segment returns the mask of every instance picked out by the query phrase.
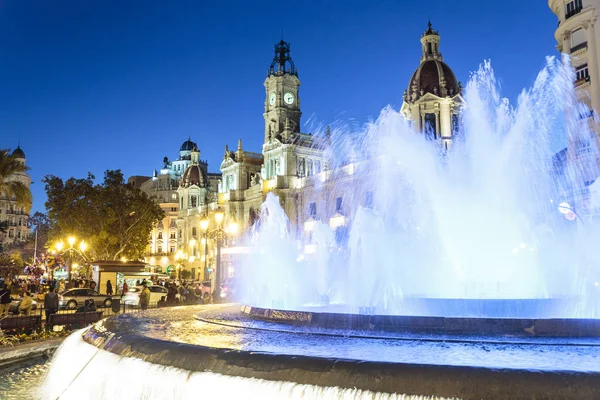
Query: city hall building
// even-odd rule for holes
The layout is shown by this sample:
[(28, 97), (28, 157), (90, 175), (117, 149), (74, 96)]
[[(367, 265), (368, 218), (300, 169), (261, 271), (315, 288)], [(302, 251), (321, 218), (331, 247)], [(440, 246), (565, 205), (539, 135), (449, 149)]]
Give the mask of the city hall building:
[[(210, 279), (215, 268), (216, 242), (206, 237), (200, 223), (202, 217), (206, 215), (209, 220), (209, 231), (215, 228), (214, 212), (219, 208), (225, 212), (223, 227), (233, 220), (240, 225), (240, 232), (247, 232), (259, 216), (262, 203), (269, 192), (276, 194), (290, 221), (290, 231), (306, 249), (310, 249), (309, 233), (317, 220), (329, 224), (342, 241), (351, 217), (350, 210), (359, 204), (368, 206), (372, 195), (368, 185), (353, 185), (353, 180), (366, 178), (372, 173), (367, 160), (359, 160), (334, 168), (330, 167), (327, 152), (331, 139), (329, 127), (323, 136), (301, 132), (301, 109), (300, 80), (290, 52), (290, 45), (283, 40), (275, 45), (275, 53), (264, 82), (265, 93), (264, 112), (264, 141), (260, 152), (246, 151), (240, 138), (234, 150), (226, 146), (218, 173), (210, 173), (206, 162), (201, 160), (198, 145), (190, 140), (183, 143), (177, 161), (163, 159), (163, 168), (148, 177), (132, 177), (129, 181), (156, 199), (167, 215), (154, 229), (149, 240), (147, 262), (158, 271), (165, 272), (170, 267), (190, 278), (200, 280)], [(438, 142), (444, 152), (451, 148), (464, 100), (461, 96), (462, 88), (451, 68), (444, 63), (440, 47), (440, 37), (430, 24), (420, 39), (422, 54), (419, 65), (408, 81), (400, 111), (416, 132)], [(220, 271), (222, 279), (235, 276), (236, 258), (244, 255), (245, 247), (233, 236), (225, 240)]]

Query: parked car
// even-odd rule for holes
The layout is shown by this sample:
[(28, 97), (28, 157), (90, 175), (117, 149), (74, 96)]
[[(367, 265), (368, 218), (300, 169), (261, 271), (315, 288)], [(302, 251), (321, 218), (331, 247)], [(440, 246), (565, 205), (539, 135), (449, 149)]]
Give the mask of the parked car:
[(212, 283), (209, 279), (209, 281), (204, 281), (200, 283), (200, 288), (202, 292), (202, 295), (204, 295), (204, 293), (208, 293), (211, 294), (212, 292)]
[(221, 284), (221, 292), (220, 296), (221, 298), (225, 298), (230, 300), (234, 298), (235, 298), (237, 290), (237, 284), (235, 280), (233, 279), (225, 279)]
[[(18, 308), (21, 303), (23, 299), (22, 297), (16, 297), (12, 296), (11, 299), (12, 300), (9, 309), (9, 313), (15, 314), (15, 315), (19, 314), (19, 312)], [(32, 310), (36, 310), (38, 306), (38, 304), (34, 299), (32, 302)]]
[[(128, 291), (124, 296), (123, 300), (126, 305), (131, 305), (135, 306), (139, 305), (139, 296), (144, 286), (136, 286), (134, 287), (130, 287)], [(162, 296), (167, 297), (168, 289), (160, 285), (151, 285), (147, 287), (150, 291), (150, 304), (154, 305), (159, 301)]]
[(104, 307), (109, 308), (112, 304), (112, 297), (105, 294), (100, 294), (95, 290), (88, 288), (76, 288), (63, 291), (59, 293), (59, 308), (64, 308), (72, 310), (84, 305), (86, 299), (93, 299), (96, 307)]

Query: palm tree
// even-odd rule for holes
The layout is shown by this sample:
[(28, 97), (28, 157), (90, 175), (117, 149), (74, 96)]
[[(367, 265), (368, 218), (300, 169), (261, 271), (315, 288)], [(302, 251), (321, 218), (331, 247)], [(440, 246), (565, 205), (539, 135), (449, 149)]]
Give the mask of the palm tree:
[(17, 205), (27, 210), (31, 209), (32, 199), (31, 193), (27, 185), (15, 179), (21, 174), (25, 173), (30, 169), (25, 164), (17, 159), (17, 157), (10, 155), (10, 150), (6, 149), (0, 149), (0, 194), (4, 194), (9, 199), (14, 199)]

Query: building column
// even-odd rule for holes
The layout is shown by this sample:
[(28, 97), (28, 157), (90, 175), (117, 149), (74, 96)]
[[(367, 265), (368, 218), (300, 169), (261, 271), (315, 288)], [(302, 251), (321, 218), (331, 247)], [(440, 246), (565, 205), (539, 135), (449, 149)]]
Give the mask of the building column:
[(590, 95), (592, 107), (595, 114), (600, 110), (600, 75), (598, 72), (598, 63), (597, 52), (594, 28), (595, 19), (592, 20), (582, 25), (586, 31), (588, 52), (588, 66), (590, 77)]
[(570, 45), (570, 40), (571, 34), (568, 30), (567, 32), (563, 33), (562, 38), (563, 39), (562, 46), (562, 53), (565, 54), (570, 54), (570, 50), (571, 46)]
[(452, 136), (451, 117), (450, 103), (446, 100), (440, 103), (440, 117), (441, 133), (444, 138), (450, 137)]

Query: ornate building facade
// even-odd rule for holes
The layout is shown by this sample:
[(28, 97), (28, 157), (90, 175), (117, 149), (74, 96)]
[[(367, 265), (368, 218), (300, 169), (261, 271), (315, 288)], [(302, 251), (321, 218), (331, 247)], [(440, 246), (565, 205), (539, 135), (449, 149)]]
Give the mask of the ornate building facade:
[[(181, 168), (173, 168), (165, 158), (165, 168), (142, 185), (142, 189), (164, 203), (167, 216), (154, 230), (150, 241), (148, 262), (153, 263), (160, 256), (169, 258), (163, 263), (175, 263), (193, 271), (195, 279), (208, 279), (215, 266), (215, 243), (204, 236), (201, 226), (202, 217), (207, 216), (212, 230), (215, 226), (214, 213), (219, 207), (225, 214), (224, 226), (231, 221), (236, 221), (243, 232), (248, 230), (258, 218), (261, 206), (269, 192), (276, 194), (291, 223), (291, 231), (308, 250), (311, 245), (310, 232), (318, 221), (329, 224), (333, 228), (338, 239), (343, 240), (346, 227), (352, 217), (349, 211), (358, 205), (369, 206), (372, 196), (369, 185), (363, 183), (375, 179), (368, 159), (357, 161), (331, 169), (326, 152), (331, 140), (328, 127), (324, 135), (317, 135), (301, 131), (301, 102), (299, 74), (291, 56), (289, 43), (282, 40), (275, 45), (274, 57), (268, 69), (264, 84), (265, 90), (264, 113), (264, 138), (261, 153), (244, 150), (241, 138), (234, 152), (226, 146), (219, 174), (208, 174), (207, 163), (200, 160), (197, 146), (184, 144), (179, 160), (190, 160), (181, 176), (176, 174)], [(430, 25), (421, 38), (423, 52), (420, 64), (409, 81), (409, 88), (405, 93), (401, 113), (409, 120), (416, 131), (439, 143), (442, 149), (449, 150), (453, 141), (460, 111), (463, 104), (460, 85), (451, 69), (444, 62), (439, 48), (440, 36)], [(221, 280), (235, 276), (235, 259), (245, 252), (242, 244), (231, 238), (222, 249)], [(192, 150), (184, 154), (184, 147)], [(164, 175), (165, 184), (159, 183)], [(359, 179), (363, 184), (355, 184)]]
[[(23, 241), (29, 238), (30, 232), (28, 225), (29, 211), (17, 205), (15, 201), (7, 197), (5, 193), (0, 193), (0, 221), (8, 221), (8, 231), (4, 233), (0, 232), (0, 242), (7, 244)], [(21, 173), (9, 178), (13, 180), (19, 181), (29, 188), (31, 184), (31, 177), (26, 173)], [(10, 155), (21, 163), (26, 165), (26, 157), (24, 151), (18, 146)]]
[(440, 47), (440, 37), (438, 32), (432, 29), (430, 22), (428, 28), (421, 36), (422, 54), (419, 66), (410, 79), (408, 89), (404, 91), (403, 102), (401, 112), (411, 123), (414, 129), (434, 140), (439, 140), (443, 149), (448, 150), (451, 146), (454, 137), (458, 130), (460, 110), (465, 103), (461, 96), (462, 88), (455, 75), (448, 65), (444, 63)]
[[(220, 174), (208, 173), (208, 165), (206, 161), (200, 160), (200, 152), (197, 145), (189, 139), (181, 145), (178, 159), (170, 161), (166, 156), (163, 160), (163, 166), (160, 171), (154, 170), (152, 176), (138, 176), (130, 177), (128, 181), (155, 199), (165, 213), (165, 218), (156, 225), (151, 233), (147, 250), (147, 262), (155, 272), (167, 273), (168, 268), (181, 264), (179, 259), (188, 259), (195, 256), (195, 251), (188, 254), (189, 248), (184, 244), (190, 241), (193, 236), (191, 229), (192, 221), (186, 217), (200, 216), (205, 212), (208, 203), (216, 204), (217, 185), (220, 179)], [(194, 279), (202, 277), (200, 270), (192, 266), (189, 270), (190, 274)]]
[[(554, 35), (557, 42), (557, 48), (561, 53), (569, 55), (572, 66), (575, 71), (574, 83), (577, 100), (587, 106), (587, 110), (579, 109), (571, 112), (567, 115), (569, 130), (564, 166), (576, 175), (576, 187), (568, 188), (568, 196), (575, 207), (581, 210), (586, 210), (589, 199), (589, 187), (598, 177), (598, 168), (589, 168), (591, 164), (600, 166), (598, 151), (600, 147), (600, 126), (597, 121), (600, 108), (600, 27), (596, 25), (600, 11), (600, 0), (549, 0), (548, 5), (558, 19), (558, 26)], [(586, 132), (593, 131), (595, 140), (591, 140), (580, 132)]]

